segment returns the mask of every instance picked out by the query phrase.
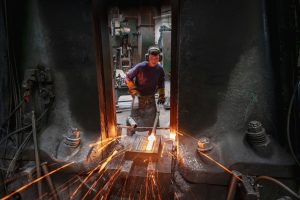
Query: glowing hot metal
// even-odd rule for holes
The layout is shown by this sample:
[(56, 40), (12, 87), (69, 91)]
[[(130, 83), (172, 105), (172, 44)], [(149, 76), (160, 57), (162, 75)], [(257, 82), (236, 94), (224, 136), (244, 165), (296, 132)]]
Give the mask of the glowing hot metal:
[(153, 133), (149, 136), (136, 135), (129, 137), (131, 145), (132, 143), (132, 147), (131, 149), (126, 151), (125, 154), (125, 158), (128, 160), (138, 160), (142, 161), (152, 159), (150, 160), (154, 161), (158, 159), (161, 148), (161, 137), (159, 136), (155, 136)]
[(151, 134), (148, 138), (148, 143), (146, 147), (146, 151), (151, 151), (153, 147), (154, 142), (156, 139), (155, 135), (153, 134), (155, 133), (151, 133)]

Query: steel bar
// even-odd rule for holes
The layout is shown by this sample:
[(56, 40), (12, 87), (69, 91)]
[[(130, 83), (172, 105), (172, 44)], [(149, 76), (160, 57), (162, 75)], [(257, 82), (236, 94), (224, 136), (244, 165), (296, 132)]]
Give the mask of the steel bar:
[[(59, 196), (58, 195), (55, 187), (50, 176), (51, 175), (47, 176), (46, 175), (46, 179), (48, 183), (49, 187), (51, 191), (51, 194), (54, 196), (52, 196), (54, 200), (59, 200)], [(45, 175), (49, 173), (48, 167), (47, 166), (47, 162), (43, 162), (41, 165), (43, 172)]]
[(159, 104), (157, 111), (154, 123), (152, 128), (152, 132), (155, 136), (156, 135), (156, 131), (159, 117), (160, 113), (160, 106)]
[[(133, 128), (131, 126), (121, 125), (117, 125), (117, 127), (122, 128)], [(168, 130), (171, 128), (167, 127), (158, 127), (156, 129), (164, 130)], [(137, 129), (141, 128), (139, 129), (151, 129), (154, 127), (136, 127)]]
[[(41, 177), (40, 160), (38, 148), (37, 136), (36, 127), (36, 121), (34, 111), (32, 111), (32, 128), (33, 134), (34, 148), (35, 156), (36, 166), (37, 174), (37, 178), (39, 178)], [(42, 184), (40, 180), (37, 184), (39, 199), (43, 198), (42, 197)]]

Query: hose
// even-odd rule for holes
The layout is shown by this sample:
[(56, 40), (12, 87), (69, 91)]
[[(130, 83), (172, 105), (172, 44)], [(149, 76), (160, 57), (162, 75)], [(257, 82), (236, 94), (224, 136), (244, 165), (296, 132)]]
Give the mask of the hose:
[[(8, 177), (13, 170), (18, 157), (20, 155), (27, 144), (32, 136), (32, 131), (31, 131), (28, 136), (24, 139), (23, 143), (21, 143), (21, 144), (14, 156), (7, 170), (6, 177)], [(5, 136), (0, 142), (0, 144), (5, 141), (6, 141), (6, 139), (19, 132), (26, 129), (27, 128), (32, 126), (32, 124), (29, 125), (13, 132)], [(38, 122), (39, 121), (43, 118), (49, 109), (49, 108), (42, 113), (36, 121)]]
[(255, 183), (256, 183), (262, 180), (267, 180), (272, 182), (275, 183), (280, 186), (284, 189), (289, 193), (295, 197), (295, 198), (300, 200), (300, 195), (299, 195), (293, 191), (288, 187), (284, 184), (276, 179), (273, 178), (268, 176), (260, 176), (255, 179)]
[(2, 123), (1, 125), (1, 129), (2, 129), (6, 122), (14, 115), (16, 111), (18, 111), (19, 108), (23, 105), (24, 101), (23, 99), (15, 108), (9, 115)]
[(298, 165), (299, 166), (300, 166), (300, 162), (296, 155), (296, 154), (292, 145), (290, 133), (290, 119), (292, 110), (295, 97), (297, 91), (297, 87), (299, 83), (299, 81), (298, 81), (294, 89), (293, 94), (291, 98), (288, 110), (287, 121), (287, 138), (289, 147), (292, 155)]
[(22, 152), (29, 141), (31, 139), (32, 135), (32, 130), (24, 140), (18, 149), (13, 158), (7, 170), (6, 177), (9, 177), (10, 173), (13, 172), (17, 159)]
[[(16, 130), (10, 133), (4, 137), (0, 140), (0, 144), (6, 140), (8, 138), (15, 134), (27, 129), (28, 128), (29, 128), (33, 125), (31, 124), (30, 124), (26, 126)], [(46, 109), (38, 118), (36, 121), (38, 122), (39, 121), (42, 119), (49, 109)]]

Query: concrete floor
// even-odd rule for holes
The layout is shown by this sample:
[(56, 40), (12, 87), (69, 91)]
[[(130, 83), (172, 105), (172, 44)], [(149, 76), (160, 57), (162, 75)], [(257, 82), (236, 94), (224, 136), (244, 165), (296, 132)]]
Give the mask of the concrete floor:
[[(126, 120), (127, 118), (130, 114), (132, 99), (131, 95), (123, 95), (119, 97), (117, 104), (117, 110), (122, 111), (116, 113), (117, 121), (118, 124), (126, 125)], [(169, 127), (170, 121), (170, 110), (163, 107), (160, 110), (160, 118), (159, 116), (160, 123), (160, 127)], [(166, 104), (168, 104), (170, 99), (170, 83), (169, 81), (165, 81)], [(166, 130), (158, 130), (157, 133), (159, 135), (164, 135), (168, 137), (170, 131)], [(126, 135), (126, 129), (122, 128), (122, 135)], [(134, 106), (138, 106), (138, 101), (136, 98), (134, 105)], [(156, 100), (158, 98), (157, 94), (156, 96)]]

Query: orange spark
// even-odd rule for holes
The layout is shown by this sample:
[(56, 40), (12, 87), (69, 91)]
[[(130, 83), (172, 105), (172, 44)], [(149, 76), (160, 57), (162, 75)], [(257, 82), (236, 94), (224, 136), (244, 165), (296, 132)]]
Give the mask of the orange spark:
[(17, 193), (18, 193), (23, 190), (27, 188), (35, 183), (36, 183), (48, 176), (64, 168), (69, 166), (70, 165), (74, 163), (75, 162), (73, 162), (66, 164), (59, 168), (50, 172), (49, 173), (44, 175), (45, 176), (42, 176), (39, 178), (23, 186), (17, 190), (2, 198), (1, 199), (1, 200), (5, 200), (8, 199)]
[[(101, 190), (98, 191), (98, 192), (93, 199), (94, 200), (96, 200), (103, 190), (107, 188), (109, 189), (110, 187), (109, 188), (109, 183), (113, 184), (116, 179), (116, 178), (119, 173), (121, 169), (121, 166), (111, 177), (101, 189)], [(102, 195), (101, 200), (103, 197)]]
[(74, 177), (78, 179), (74, 180), (74, 178), (70, 179), (70, 180), (63, 184), (59, 187), (58, 192), (63, 192), (64, 191), (72, 185), (76, 184), (79, 180), (77, 177)]
[(98, 142), (90, 144), (89, 147), (92, 147), (97, 145), (101, 145), (106, 143), (110, 143), (118, 139), (119, 138), (124, 137), (122, 136), (116, 136), (118, 137), (110, 138), (106, 139), (98, 141)]
[(152, 197), (155, 199), (155, 193), (154, 188), (154, 184), (152, 182), (154, 181), (151, 181), (153, 178), (152, 176), (154, 175), (150, 175), (150, 180), (151, 186)]
[[(105, 165), (102, 169), (103, 164), (101, 164), (100, 165), (101, 161), (98, 166), (94, 168), (82, 182), (73, 193), (70, 198), (71, 199), (73, 199), (74, 198), (76, 194), (82, 186), (95, 171), (99, 168), (100, 168), (99, 173), (101, 172), (108, 162), (106, 161), (110, 158), (111, 161), (112, 156), (109, 157), (103, 161), (105, 161), (104, 163)], [(116, 149), (113, 154), (115, 155)]]
[(161, 153), (161, 157), (163, 157), (164, 150), (165, 146), (165, 144), (164, 142), (162, 148)]
[[(104, 172), (102, 175), (100, 175), (98, 179), (94, 182), (86, 193), (81, 199), (82, 200), (84, 200), (87, 196), (87, 195), (91, 193), (92, 190), (97, 184), (103, 176)], [(106, 171), (105, 169), (104, 173)]]
[(109, 161), (110, 163), (110, 161), (114, 155), (119, 151), (115, 150), (106, 160), (101, 166), (98, 172), (99, 173), (105, 168), (108, 163)]
[(110, 183), (107, 190), (106, 189), (105, 199), (108, 199), (108, 196), (112, 188), (115, 181), (116, 181), (119, 174), (119, 172), (120, 172), (122, 167), (120, 166), (116, 173), (113, 175), (109, 181)]
[(147, 170), (147, 175), (145, 181), (146, 182), (145, 185), (145, 200), (149, 199), (148, 198), (148, 181), (149, 177), (149, 173)]
[[(179, 137), (177, 137), (178, 139), (176, 141), (176, 159), (180, 158), (179, 157)], [(179, 136), (179, 132), (175, 132), (178, 134)]]
[[(78, 182), (79, 180), (76, 176), (76, 175), (74, 176), (66, 182), (63, 184), (57, 187), (57, 191), (58, 193), (62, 192), (72, 185)], [(48, 196), (49, 195), (53, 195), (52, 191), (51, 193), (46, 192), (41, 198), (38, 199), (41, 200)]]
[(243, 180), (232, 172), (232, 171), (227, 168), (223, 165), (218, 162), (206, 154), (200, 151), (199, 152), (207, 158), (215, 163), (220, 167), (226, 171), (227, 172), (234, 176), (239, 180), (242, 182), (243, 182)]
[(93, 169), (88, 175), (81, 183), (73, 193), (70, 198), (71, 199), (73, 199), (78, 191), (87, 180), (97, 169), (97, 168), (101, 166), (99, 165)]
[[(125, 192), (127, 181), (129, 176), (128, 175), (127, 173), (124, 184), (123, 183), (122, 194), (121, 196), (123, 197)], [(129, 194), (129, 198), (130, 200), (130, 196)], [(121, 197), (121, 199), (122, 199), (122, 198)]]
[[(230, 174), (234, 176), (239, 180), (242, 182), (243, 182), (243, 180), (232, 172), (232, 171), (227, 168), (223, 165), (216, 161), (212, 158), (206, 154), (202, 152), (199, 151), (201, 154), (216, 164)], [(198, 139), (184, 132), (181, 132), (177, 131), (177, 133), (181, 135), (185, 135), (190, 137), (197, 141), (198, 141)], [(179, 146), (178, 140), (177, 141), (177, 150)], [(179, 155), (179, 151), (177, 151), (177, 159)]]

